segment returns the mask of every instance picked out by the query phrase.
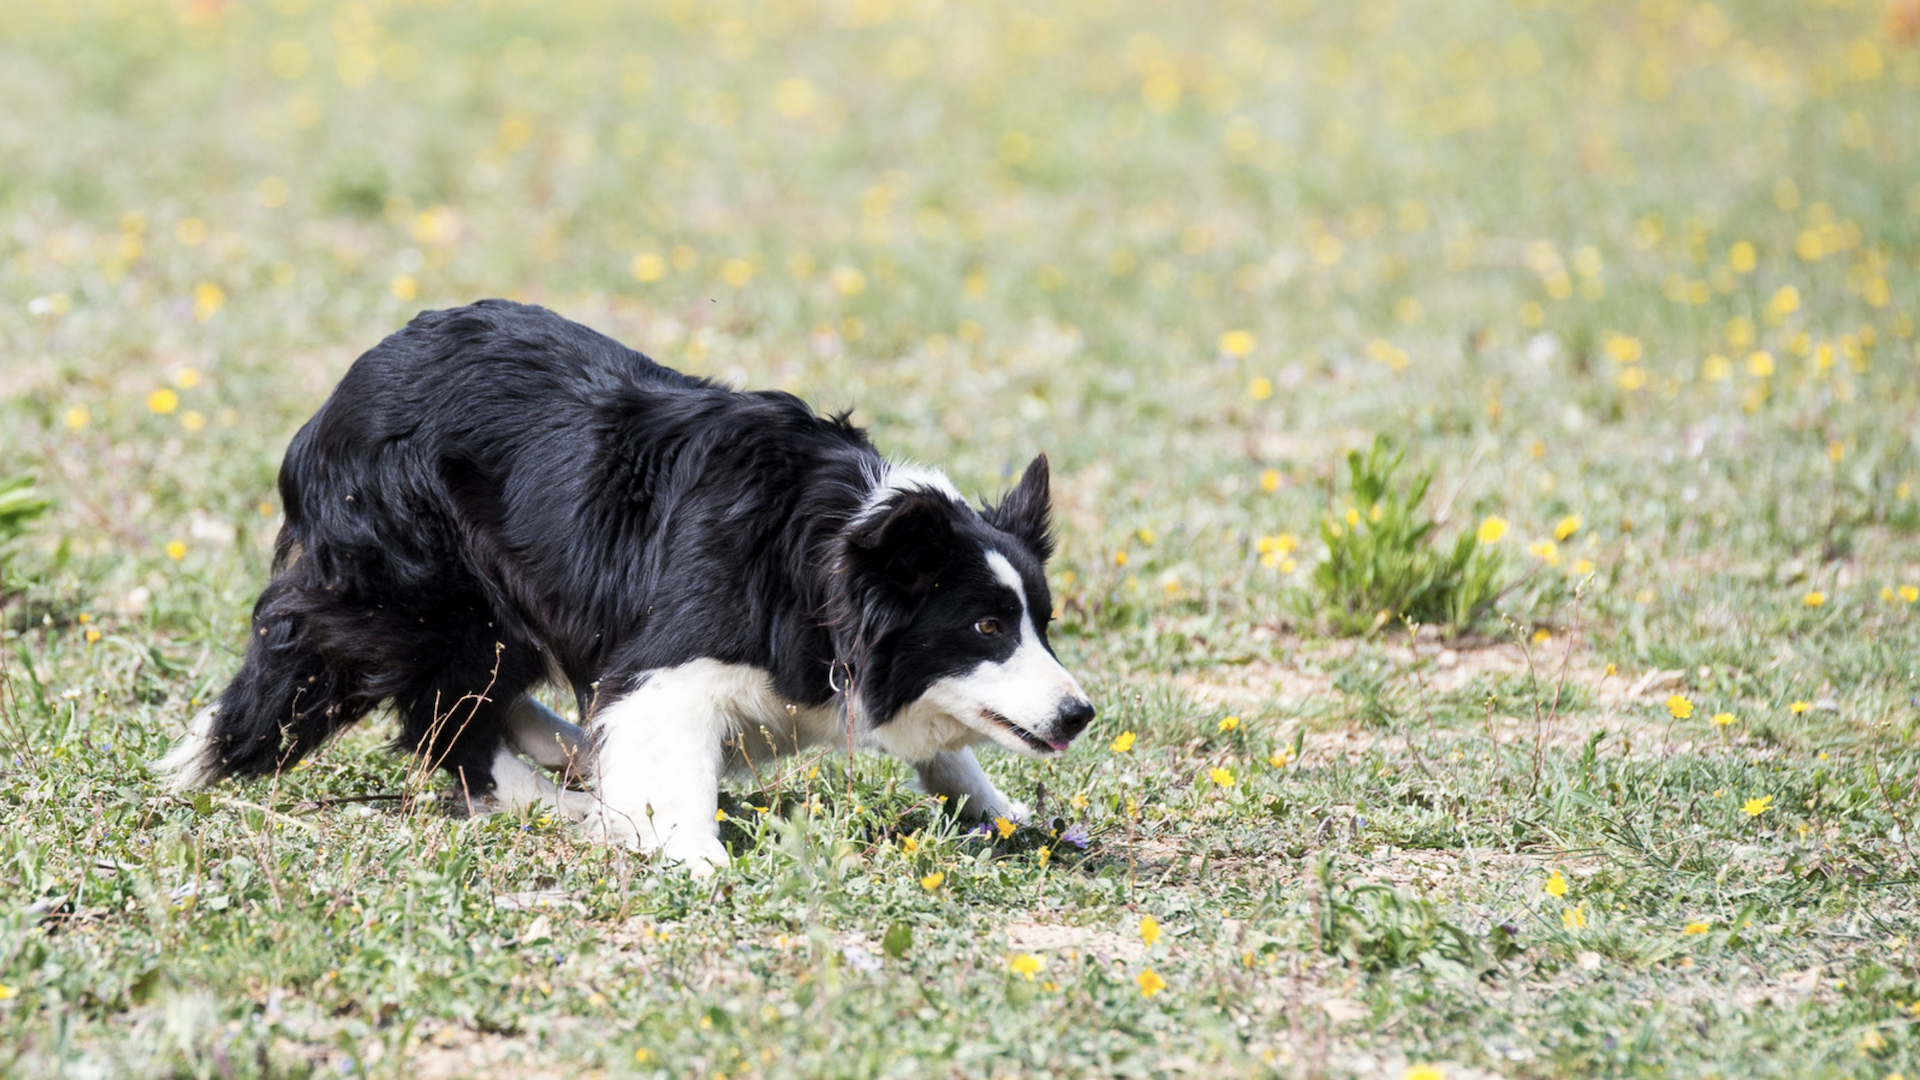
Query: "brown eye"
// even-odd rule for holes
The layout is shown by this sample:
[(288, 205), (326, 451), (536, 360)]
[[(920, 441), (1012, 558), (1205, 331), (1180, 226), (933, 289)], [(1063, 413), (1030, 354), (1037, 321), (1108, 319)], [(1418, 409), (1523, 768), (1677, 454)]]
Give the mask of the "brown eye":
[(1000, 624), (998, 620), (993, 618), (985, 618), (976, 623), (975, 628), (980, 634), (990, 636), (996, 634), (1000, 631)]

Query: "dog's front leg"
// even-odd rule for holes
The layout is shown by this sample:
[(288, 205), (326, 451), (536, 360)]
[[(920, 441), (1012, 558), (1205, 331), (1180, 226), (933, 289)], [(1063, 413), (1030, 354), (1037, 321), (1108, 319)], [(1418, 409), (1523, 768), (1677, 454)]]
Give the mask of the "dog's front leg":
[(1025, 805), (1003, 795), (986, 775), (970, 748), (939, 752), (928, 760), (915, 763), (920, 789), (928, 794), (947, 797), (949, 808), (966, 817), (988, 821), (998, 818), (1021, 822), (1030, 812)]
[(585, 823), (590, 837), (656, 853), (701, 877), (730, 864), (730, 857), (718, 838), (717, 799), (728, 722), (709, 686), (689, 666), (652, 672), (637, 690), (601, 711), (595, 721), (597, 744), (595, 768), (600, 803)]

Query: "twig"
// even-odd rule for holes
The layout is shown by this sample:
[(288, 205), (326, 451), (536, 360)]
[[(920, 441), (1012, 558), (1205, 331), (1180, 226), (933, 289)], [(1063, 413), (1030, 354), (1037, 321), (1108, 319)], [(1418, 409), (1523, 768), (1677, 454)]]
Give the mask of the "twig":
[(1458, 482), (1439, 508), (1433, 519), (1436, 525), (1446, 525), (1450, 520), (1450, 514), (1452, 507), (1487, 450), (1484, 443), (1476, 448)]

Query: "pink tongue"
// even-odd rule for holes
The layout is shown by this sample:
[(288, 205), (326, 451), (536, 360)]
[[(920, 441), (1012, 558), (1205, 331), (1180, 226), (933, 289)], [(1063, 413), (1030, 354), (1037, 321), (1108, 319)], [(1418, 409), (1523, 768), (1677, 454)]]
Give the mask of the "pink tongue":
[(1070, 745), (1068, 741), (1062, 740), (1050, 740), (1045, 740), (1051, 748), (1057, 751), (1065, 751)]

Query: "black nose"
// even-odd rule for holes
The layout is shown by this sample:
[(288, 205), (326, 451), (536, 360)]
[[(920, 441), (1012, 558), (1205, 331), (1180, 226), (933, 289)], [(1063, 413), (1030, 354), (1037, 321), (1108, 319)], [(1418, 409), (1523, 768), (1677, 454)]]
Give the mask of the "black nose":
[(1069, 740), (1081, 733), (1097, 715), (1095, 709), (1090, 701), (1081, 699), (1069, 699), (1061, 708), (1055, 719), (1056, 729), (1062, 737)]

